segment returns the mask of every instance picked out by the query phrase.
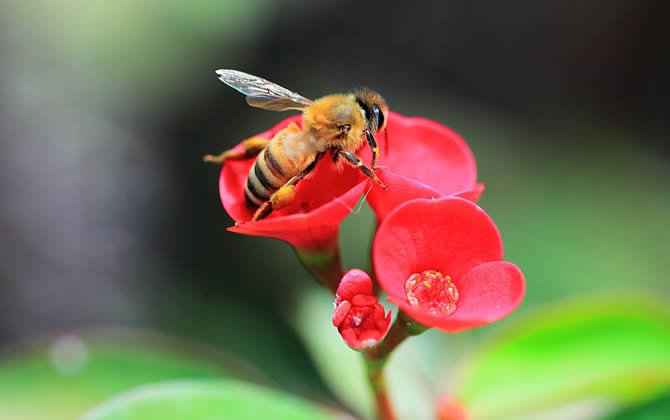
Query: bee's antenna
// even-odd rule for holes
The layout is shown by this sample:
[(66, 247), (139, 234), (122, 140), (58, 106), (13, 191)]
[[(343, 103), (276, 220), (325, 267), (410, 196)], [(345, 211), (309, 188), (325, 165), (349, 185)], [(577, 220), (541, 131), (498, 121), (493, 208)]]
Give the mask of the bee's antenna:
[(373, 186), (371, 182), (370, 181), (370, 186), (365, 193), (359, 203), (357, 207), (350, 212), (355, 215), (359, 214), (360, 211), (363, 205), (367, 198), (367, 197)]

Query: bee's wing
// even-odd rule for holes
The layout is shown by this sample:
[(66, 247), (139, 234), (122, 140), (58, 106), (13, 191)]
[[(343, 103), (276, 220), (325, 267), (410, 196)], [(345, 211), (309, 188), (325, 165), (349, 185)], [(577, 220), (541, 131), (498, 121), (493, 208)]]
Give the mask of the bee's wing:
[(301, 131), (287, 134), (282, 138), (282, 144), (285, 155), (295, 159), (306, 154), (318, 151), (320, 145), (317, 138), (312, 134), (302, 129)]
[(298, 94), (262, 78), (239, 71), (225, 69), (215, 70), (221, 81), (238, 91), (246, 96), (247, 103), (251, 106), (274, 111), (297, 110), (301, 110), (311, 105), (312, 101)]

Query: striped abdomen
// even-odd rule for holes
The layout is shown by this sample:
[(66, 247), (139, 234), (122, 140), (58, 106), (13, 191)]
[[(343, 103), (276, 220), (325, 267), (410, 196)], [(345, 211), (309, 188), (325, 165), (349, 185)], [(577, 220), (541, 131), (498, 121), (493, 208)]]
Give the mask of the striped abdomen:
[(272, 151), (274, 145), (271, 141), (265, 149), (261, 151), (251, 168), (247, 178), (245, 189), (245, 193), (248, 203), (256, 208), (269, 199), (271, 195), (289, 180), (294, 175), (292, 168), (284, 168), (276, 156), (277, 153)]

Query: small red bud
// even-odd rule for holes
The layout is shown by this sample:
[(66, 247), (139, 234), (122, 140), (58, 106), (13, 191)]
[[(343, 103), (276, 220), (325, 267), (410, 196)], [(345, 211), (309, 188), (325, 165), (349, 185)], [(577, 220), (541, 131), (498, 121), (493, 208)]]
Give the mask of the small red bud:
[(372, 294), (372, 282), (368, 275), (361, 270), (354, 269), (345, 274), (336, 292), (335, 309), (332, 320), (333, 324), (337, 328), (347, 345), (356, 350), (361, 350), (375, 346), (384, 336), (390, 327), (391, 313), (385, 314), (384, 308)]

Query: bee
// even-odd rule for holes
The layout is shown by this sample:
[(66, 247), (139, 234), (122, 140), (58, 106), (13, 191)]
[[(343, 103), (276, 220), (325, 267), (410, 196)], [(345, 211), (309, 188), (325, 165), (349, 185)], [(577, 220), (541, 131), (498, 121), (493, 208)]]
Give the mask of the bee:
[[(300, 110), (303, 114), (303, 129), (293, 123), (268, 140), (260, 137), (252, 137), (242, 142), (243, 149), (231, 149), (218, 155), (205, 155), (204, 162), (223, 163), (228, 160), (245, 159), (257, 156), (246, 180), (245, 195), (248, 205), (257, 209), (251, 221), (258, 221), (268, 216), (272, 211), (287, 206), (295, 198), (295, 186), (312, 171), (320, 159), (330, 151), (334, 163), (341, 165), (343, 161), (358, 168), (382, 188), (387, 188), (374, 172), (379, 151), (374, 134), (386, 128), (389, 108), (381, 95), (366, 88), (358, 89), (346, 94), (332, 94), (313, 101), (267, 80), (240, 71), (223, 69), (216, 71), (221, 81), (246, 96), (247, 103), (251, 106), (274, 111)], [(367, 143), (372, 151), (371, 167), (366, 166), (356, 154)]]

